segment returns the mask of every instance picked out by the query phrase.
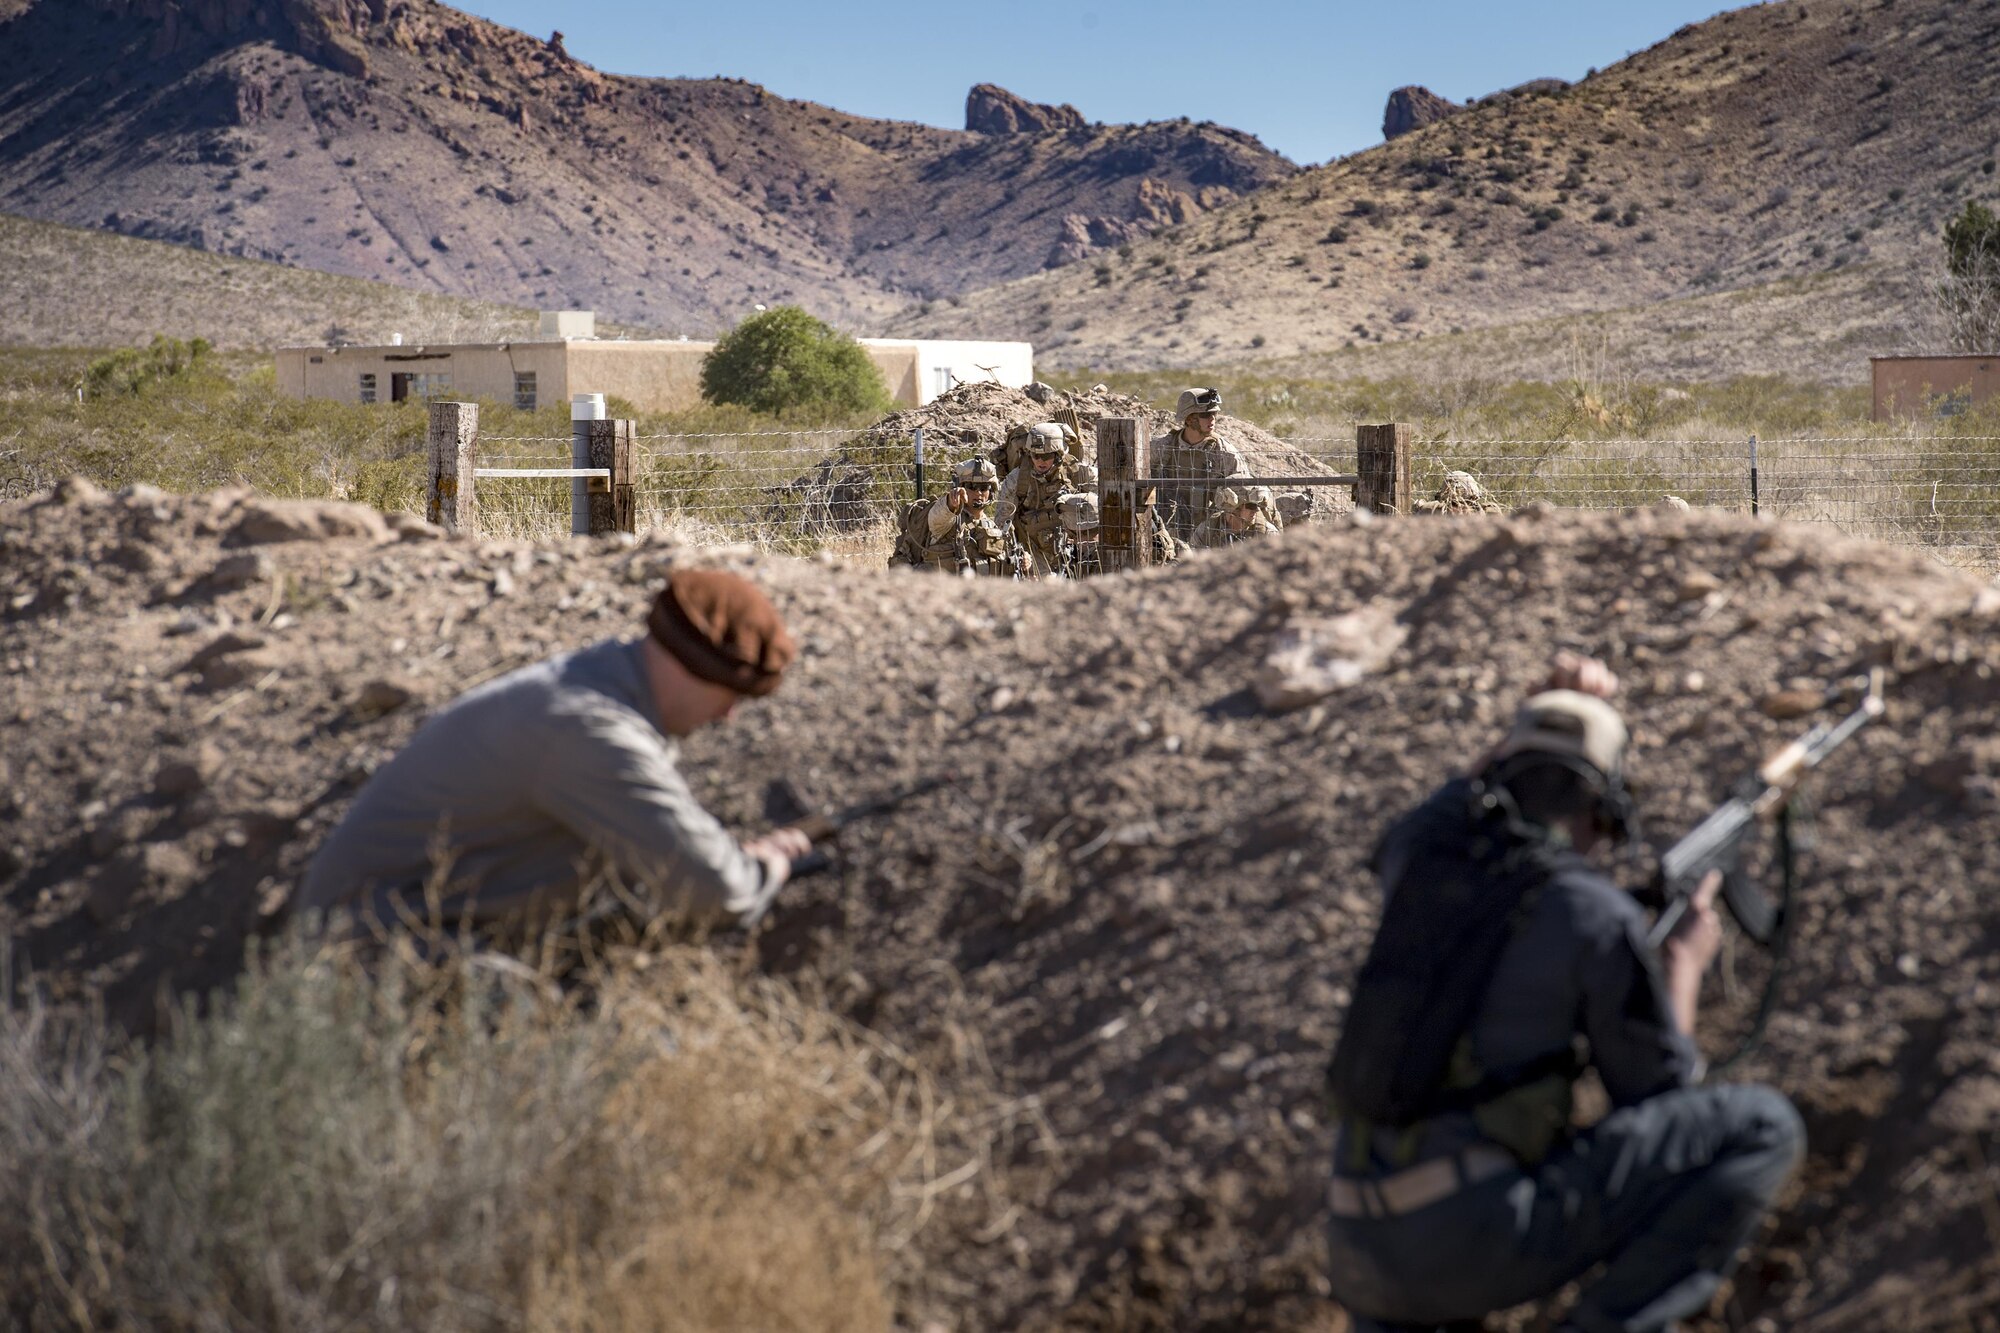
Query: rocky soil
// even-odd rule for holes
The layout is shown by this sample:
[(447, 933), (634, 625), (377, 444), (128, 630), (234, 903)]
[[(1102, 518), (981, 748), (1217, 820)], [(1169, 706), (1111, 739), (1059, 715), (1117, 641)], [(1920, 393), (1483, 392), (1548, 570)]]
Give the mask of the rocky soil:
[[(661, 544), (465, 542), (347, 506), (278, 504), (238, 494), (109, 496), (75, 485), (0, 509), (0, 900), (21, 968), (61, 995), (105, 985), (114, 1017), (143, 1027), (159, 987), (203, 987), (233, 971), (246, 939), (280, 918), (297, 872), (367, 772), (434, 708), (471, 683), (552, 652), (632, 630), (661, 568), (688, 559), (748, 568), (775, 592), (804, 645), (784, 690), (688, 746), (688, 769), (725, 820), (759, 828), (768, 784), (782, 776), (813, 802), (843, 803), (949, 768), (961, 778), (848, 841), (838, 873), (789, 890), (753, 947), (762, 968), (818, 984), (852, 1017), (918, 1049), (953, 1040), (964, 1063), (989, 1066), (1032, 1133), (991, 1169), (1009, 1203), (966, 1237), (933, 1235), (923, 1314), (959, 1328), (1341, 1328), (1320, 1287), (1318, 1224), (1327, 1141), (1319, 1079), (1374, 912), (1362, 863), (1379, 828), (1493, 736), (1552, 648), (1597, 652), (1620, 672), (1655, 836), (1688, 826), (1729, 780), (1807, 723), (1772, 718), (1867, 665), (1891, 669), (1890, 711), (1822, 776), (1796, 963), (1766, 1045), (1746, 1069), (1797, 1099), (1813, 1137), (1810, 1161), (1717, 1328), (1973, 1328), (1993, 1302), (1993, 1160), (2000, 1141), (2000, 742), (2000, 592), (1898, 550), (1700, 511), (1341, 519), (1143, 575), (1061, 586), (959, 581)], [(1273, 650), (1343, 637), (1371, 644), (1357, 682), (1317, 700), (1256, 690)]]

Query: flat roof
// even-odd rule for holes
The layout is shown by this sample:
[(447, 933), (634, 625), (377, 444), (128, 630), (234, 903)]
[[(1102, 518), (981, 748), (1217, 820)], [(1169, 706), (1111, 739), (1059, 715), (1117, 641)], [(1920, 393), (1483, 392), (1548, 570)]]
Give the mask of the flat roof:
[(1924, 361), (1957, 360), (1986, 361), (2000, 359), (2000, 351), (1983, 353), (1969, 353), (1905, 354), (1872, 356), (1868, 359), (1872, 362), (1887, 361)]

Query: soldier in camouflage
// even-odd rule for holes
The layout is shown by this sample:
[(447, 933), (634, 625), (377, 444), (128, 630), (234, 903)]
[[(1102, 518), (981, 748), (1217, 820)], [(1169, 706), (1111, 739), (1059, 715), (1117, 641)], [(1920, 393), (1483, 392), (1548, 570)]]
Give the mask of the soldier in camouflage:
[(1268, 490), (1263, 486), (1240, 485), (1217, 488), (1212, 512), (1194, 531), (1192, 545), (1198, 549), (1216, 549), (1244, 540), (1277, 533), (1280, 529), (1269, 520), (1266, 513), (1272, 506)]
[(1033, 574), (1038, 577), (1061, 573), (1068, 561), (1058, 507), (1061, 497), (1095, 484), (1095, 469), (1070, 454), (1066, 448), (1070, 434), (1058, 423), (1048, 422), (1032, 427), (1027, 440), (1027, 461), (1012, 470), (1001, 487), (994, 518), (1004, 530), (1010, 527), (1030, 556)]
[(1008, 551), (1006, 534), (989, 513), (998, 485), (997, 471), (988, 457), (976, 456), (959, 463), (952, 472), (952, 488), (943, 496), (915, 502), (905, 512), (903, 526), (890, 564), (972, 575), (1009, 576), (1016, 572)]
[(1246, 478), (1251, 471), (1243, 452), (1214, 434), (1220, 408), (1220, 392), (1212, 388), (1194, 388), (1181, 391), (1174, 412), (1175, 429), (1150, 442), (1151, 469), (1154, 475), (1171, 481), (1160, 489), (1156, 511), (1164, 528), (1182, 544), (1191, 543), (1196, 529), (1213, 504), (1215, 488), (1233, 478)]

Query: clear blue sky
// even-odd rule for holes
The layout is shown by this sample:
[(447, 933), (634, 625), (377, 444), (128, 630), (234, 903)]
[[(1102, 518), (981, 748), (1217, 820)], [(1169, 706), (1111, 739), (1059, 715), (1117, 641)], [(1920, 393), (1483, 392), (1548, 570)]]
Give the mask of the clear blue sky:
[(818, 101), (855, 114), (962, 128), (965, 93), (975, 82), (995, 82), (1035, 101), (1073, 103), (1091, 120), (1114, 122), (1191, 117), (1248, 131), (1300, 163), (1314, 164), (1378, 143), (1384, 99), (1395, 86), (1419, 83), (1459, 102), (1537, 77), (1576, 79), (1668, 36), (1676, 27), (1721, 12), (1716, 0), (1416, 0), (1243, 0), (1197, 4), (1184, 0), (1036, 0), (987, 6), (850, 0), (713, 0), (698, 6), (672, 0), (456, 0), (458, 7), (541, 37), (560, 28), (570, 53), (605, 71), (635, 75), (745, 78), (783, 96)]

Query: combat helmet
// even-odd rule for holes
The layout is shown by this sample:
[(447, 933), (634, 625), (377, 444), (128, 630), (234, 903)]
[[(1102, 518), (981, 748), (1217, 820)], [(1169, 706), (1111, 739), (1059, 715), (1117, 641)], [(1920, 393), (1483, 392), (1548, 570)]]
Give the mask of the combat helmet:
[(1197, 388), (1184, 389), (1178, 397), (1174, 414), (1174, 420), (1176, 428), (1184, 426), (1189, 416), (1201, 413), (1220, 413), (1221, 397), (1219, 391), (1213, 388)]
[(1098, 497), (1090, 491), (1074, 491), (1064, 495), (1056, 502), (1059, 521), (1064, 530), (1076, 536), (1092, 535), (1100, 528), (1100, 518)]
[(952, 470), (951, 479), (953, 487), (976, 488), (996, 488), (999, 484), (997, 469), (989, 457), (976, 455), (957, 464)]
[(1031, 457), (1042, 457), (1059, 456), (1066, 452), (1065, 428), (1056, 422), (1043, 422), (1030, 428), (1026, 442), (1027, 451)]

